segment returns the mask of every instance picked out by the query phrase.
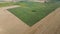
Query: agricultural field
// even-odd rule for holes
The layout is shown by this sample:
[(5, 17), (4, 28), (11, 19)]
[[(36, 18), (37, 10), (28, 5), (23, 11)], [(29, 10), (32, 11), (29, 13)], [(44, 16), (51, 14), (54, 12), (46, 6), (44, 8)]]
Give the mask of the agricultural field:
[(1, 4), (0, 2), (0, 7), (2, 7), (11, 6), (15, 4), (14, 2), (2, 2)]
[(36, 23), (42, 19), (46, 16), (57, 8), (60, 7), (59, 3), (44, 3), (32, 2), (18, 2), (14, 4), (17, 5), (22, 6), (20, 7), (9, 9), (8, 10), (13, 14), (20, 19), (25, 23), (30, 26), (32, 26)]

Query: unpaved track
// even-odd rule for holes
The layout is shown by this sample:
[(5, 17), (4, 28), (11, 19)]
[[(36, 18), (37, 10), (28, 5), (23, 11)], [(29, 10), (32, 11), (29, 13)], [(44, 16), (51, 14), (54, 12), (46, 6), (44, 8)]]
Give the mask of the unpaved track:
[(27, 34), (60, 34), (60, 8), (57, 9), (53, 12), (51, 13), (43, 19), (34, 25), (29, 29), (28, 28), (27, 33), (25, 32)]
[(15, 16), (5, 9), (13, 8), (18, 7), (20, 6), (7, 6), (9, 7), (4, 7), (0, 8), (0, 34), (23, 34), (23, 32), (26, 32), (24, 31), (30, 27), (28, 26), (23, 22), (20, 20)]

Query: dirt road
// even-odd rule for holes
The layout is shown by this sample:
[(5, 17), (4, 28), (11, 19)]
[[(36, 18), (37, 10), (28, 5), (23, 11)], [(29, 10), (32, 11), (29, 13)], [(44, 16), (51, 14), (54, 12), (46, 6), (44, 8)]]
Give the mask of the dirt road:
[(27, 34), (60, 34), (60, 8), (57, 9), (51, 13), (43, 19), (37, 23), (29, 29), (28, 28), (27, 33), (25, 32)]
[(18, 7), (20, 6), (15, 5), (17, 6), (12, 6), (4, 7), (0, 8), (0, 34), (23, 34), (23, 32), (26, 32), (24, 31), (30, 27), (28, 26), (23, 22), (15, 16), (5, 9), (13, 8)]

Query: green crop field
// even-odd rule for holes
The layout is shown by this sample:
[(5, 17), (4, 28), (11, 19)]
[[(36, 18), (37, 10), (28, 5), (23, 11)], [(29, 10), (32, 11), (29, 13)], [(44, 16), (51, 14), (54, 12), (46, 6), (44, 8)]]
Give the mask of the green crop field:
[(10, 9), (8, 9), (9, 11), (20, 19), (27, 24), (27, 25), (32, 26), (36, 23), (42, 19), (50, 13), (60, 6), (59, 4), (55, 3), (42, 3), (30, 2), (19, 2), (17, 3), (16, 4), (16, 5), (20, 5), (21, 7), (14, 8)]
[(0, 2), (0, 7), (2, 7), (11, 6), (15, 4), (14, 2), (2, 2), (1, 4)]

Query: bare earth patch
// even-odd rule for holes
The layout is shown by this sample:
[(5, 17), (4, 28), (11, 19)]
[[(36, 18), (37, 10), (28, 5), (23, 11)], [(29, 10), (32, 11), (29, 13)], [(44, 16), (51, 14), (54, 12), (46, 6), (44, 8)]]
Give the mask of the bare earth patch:
[(16, 5), (17, 6), (12, 6), (4, 7), (0, 8), (0, 34), (60, 34), (60, 8), (59, 8), (47, 16), (36, 24), (31, 27), (30, 27), (23, 22), (11, 13), (7, 10), (5, 10), (11, 8), (20, 7)]
[(23, 34), (23, 32), (27, 31), (25, 30), (31, 28), (28, 26), (23, 22), (11, 13), (8, 11), (6, 10), (10, 8), (20, 7), (16, 5), (17, 6), (12, 6), (4, 7), (0, 8), (0, 34)]

